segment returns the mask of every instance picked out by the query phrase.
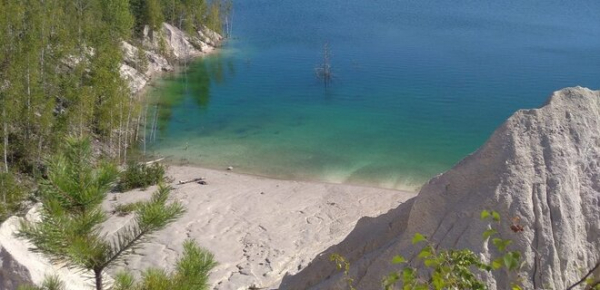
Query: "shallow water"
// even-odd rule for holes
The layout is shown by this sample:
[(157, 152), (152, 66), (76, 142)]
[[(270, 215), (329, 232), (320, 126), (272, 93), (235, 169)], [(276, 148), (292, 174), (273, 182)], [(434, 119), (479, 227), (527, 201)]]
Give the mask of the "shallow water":
[[(600, 80), (600, 1), (516, 0), (485, 1), (465, 0), (454, 1), (342, 0), (314, 1), (282, 0), (244, 0), (235, 2), (233, 37), (220, 53), (195, 62), (184, 73), (162, 80), (152, 94), (159, 102), (157, 139), (149, 148), (156, 153), (206, 167), (221, 168), (232, 166), (238, 171), (275, 177), (364, 184), (392, 188), (415, 189), (431, 177), (448, 169), (455, 163), (478, 148), (501, 123), (517, 109), (541, 106), (554, 90), (569, 86), (581, 85), (596, 88)], [(321, 60), (323, 44), (327, 42), (331, 48), (335, 79), (327, 88), (316, 78), (314, 70)]]

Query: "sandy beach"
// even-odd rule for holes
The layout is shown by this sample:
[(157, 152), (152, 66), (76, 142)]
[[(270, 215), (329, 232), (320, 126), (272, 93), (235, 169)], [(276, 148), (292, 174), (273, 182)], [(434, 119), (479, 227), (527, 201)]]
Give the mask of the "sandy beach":
[[(211, 274), (211, 282), (214, 289), (248, 289), (252, 287), (275, 290), (286, 273), (293, 274), (305, 267), (317, 255), (347, 236), (361, 217), (367, 216), (372, 217), (385, 213), (415, 195), (415, 193), (348, 185), (279, 180), (235, 173), (235, 171), (219, 171), (194, 167), (170, 166), (167, 174), (173, 179), (172, 199), (181, 201), (187, 209), (186, 214), (179, 220), (154, 236), (151, 242), (146, 244), (134, 255), (127, 258), (124, 267), (137, 274), (149, 266), (171, 268), (182, 249), (183, 241), (190, 238), (213, 253), (219, 264)], [(108, 210), (119, 204), (124, 204), (148, 198), (155, 188), (151, 187), (146, 190), (111, 194), (103, 206)], [(133, 216), (121, 217), (114, 215), (106, 222), (106, 231), (110, 234), (126, 224)], [(178, 185), (179, 181), (201, 177), (208, 183), (204, 185), (193, 183)], [(111, 274), (118, 272), (119, 268), (110, 269)]]

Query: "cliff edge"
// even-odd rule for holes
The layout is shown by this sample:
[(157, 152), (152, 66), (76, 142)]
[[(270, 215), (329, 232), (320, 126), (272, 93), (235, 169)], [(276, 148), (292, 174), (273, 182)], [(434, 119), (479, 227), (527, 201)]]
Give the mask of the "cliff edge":
[[(600, 258), (600, 92), (578, 87), (556, 91), (542, 108), (518, 111), (503, 124), (480, 149), (457, 164), (450, 170), (432, 179), (423, 187), (418, 196), (385, 215), (360, 221), (353, 232), (341, 243), (325, 251), (300, 273), (284, 278), (281, 289), (347, 289), (345, 282), (328, 258), (331, 253), (338, 253), (349, 259), (352, 265), (351, 274), (357, 289), (380, 289), (382, 278), (395, 269), (391, 263), (392, 256), (399, 254), (409, 258), (414, 256), (417, 249), (410, 242), (416, 232), (422, 233), (441, 248), (468, 248), (488, 259), (495, 251), (482, 241), (481, 234), (488, 226), (478, 219), (482, 209), (494, 209), (502, 215), (503, 223), (499, 231), (503, 237), (513, 239), (512, 248), (522, 252), (524, 264), (519, 275), (525, 289), (563, 289), (579, 280)], [(505, 273), (495, 272), (484, 277), (491, 289), (511, 289)], [(512, 217), (520, 217), (520, 224), (525, 227), (523, 232), (515, 233), (509, 228)]]
[[(124, 62), (120, 68), (121, 77), (128, 81), (130, 89), (134, 94), (140, 92), (154, 76), (163, 72), (174, 71), (173, 63), (184, 61), (204, 56), (216, 49), (224, 38), (221, 35), (205, 27), (194, 35), (190, 35), (182, 31), (176, 27), (164, 22), (159, 32), (151, 32), (147, 26), (144, 30), (142, 42), (139, 48), (127, 42), (123, 41), (121, 45), (124, 55)], [(145, 62), (145, 65), (141, 65), (141, 62)], [(146, 58), (143, 61), (139, 58)], [(138, 49), (142, 49), (141, 53)]]

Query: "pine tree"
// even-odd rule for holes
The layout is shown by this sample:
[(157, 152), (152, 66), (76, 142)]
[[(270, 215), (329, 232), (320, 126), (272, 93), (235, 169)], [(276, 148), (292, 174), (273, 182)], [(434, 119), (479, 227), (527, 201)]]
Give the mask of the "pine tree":
[[(22, 0), (18, 1), (0, 0), (0, 172), (25, 173), (31, 177), (44, 171), (43, 159), (58, 149), (66, 136), (91, 137), (104, 143), (112, 156), (120, 161), (126, 161), (127, 149), (140, 137), (137, 130), (141, 120), (141, 97), (132, 98), (126, 82), (121, 79), (119, 70), (122, 62), (121, 41), (129, 39), (146, 26), (160, 32), (164, 20), (190, 33), (208, 27), (220, 31), (223, 6), (220, 0), (209, 2), (205, 0)], [(164, 41), (161, 37), (158, 42), (164, 45)]]
[(176, 263), (175, 269), (172, 273), (168, 273), (161, 269), (153, 268), (145, 270), (142, 275), (142, 281), (136, 283), (131, 275), (127, 273), (120, 273), (116, 278), (116, 284), (113, 290), (205, 290), (209, 289), (208, 282), (208, 273), (217, 265), (212, 254), (197, 246), (193, 240), (186, 240), (183, 246), (184, 250), (182, 257)]
[(131, 35), (131, 30), (134, 24), (134, 18), (130, 11), (129, 0), (104, 0), (99, 2), (102, 9), (102, 19), (104, 23), (108, 24), (112, 39), (123, 40), (127, 40)]
[(208, 8), (207, 14), (204, 20), (205, 22), (206, 27), (218, 33), (222, 33), (222, 31), (221, 6), (219, 1), (213, 1)]
[(106, 215), (101, 208), (101, 204), (116, 178), (117, 170), (113, 165), (103, 162), (98, 162), (92, 158), (89, 140), (83, 140), (68, 138), (63, 152), (50, 160), (48, 167), (48, 179), (41, 187), (43, 207), (41, 211), (41, 222), (23, 223), (19, 236), (29, 239), (38, 251), (48, 255), (54, 261), (65, 263), (70, 266), (83, 268), (93, 272), (97, 290), (103, 289), (102, 275), (105, 269), (121, 259), (142, 242), (147, 241), (151, 234), (162, 229), (182, 215), (184, 210), (180, 202), (167, 203), (169, 188), (162, 185), (153, 195), (151, 200), (141, 204), (137, 212), (134, 222), (121, 230), (113, 238), (108, 238), (101, 234), (101, 223), (106, 220)]

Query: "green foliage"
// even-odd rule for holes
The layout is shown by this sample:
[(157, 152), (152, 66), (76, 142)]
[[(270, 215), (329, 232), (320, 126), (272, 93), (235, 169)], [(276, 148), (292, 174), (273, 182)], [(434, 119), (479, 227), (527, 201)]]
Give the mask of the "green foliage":
[(141, 72), (145, 72), (148, 70), (149, 62), (146, 53), (141, 46), (137, 48), (136, 59), (135, 65), (136, 63), (136, 69)]
[(184, 248), (183, 257), (176, 263), (176, 271), (172, 276), (174, 281), (173, 285), (174, 285), (173, 289), (190, 290), (199, 290), (208, 289), (208, 273), (217, 265), (214, 260), (214, 256), (209, 252), (200, 248), (192, 240), (188, 240), (183, 244)]
[[(438, 250), (422, 235), (418, 233), (413, 238), (413, 244), (417, 244), (421, 243), (425, 244), (417, 255), (417, 260), (421, 261), (427, 269), (425, 273), (421, 273), (419, 269), (409, 266), (407, 260), (401, 256), (395, 256), (392, 262), (395, 264), (406, 264), (402, 271), (391, 273), (384, 279), (384, 289), (392, 289), (396, 283), (401, 282), (403, 289), (485, 289), (485, 285), (477, 277), (471, 269), (477, 269), (485, 271), (489, 270), (489, 266), (481, 261), (478, 256), (469, 250)], [(426, 273), (430, 273), (428, 278)]]
[(0, 222), (3, 221), (11, 215), (17, 212), (22, 209), (22, 201), (26, 193), (24, 187), (18, 182), (13, 174), (9, 173), (0, 173)]
[(135, 19), (135, 29), (138, 33), (142, 32), (145, 25), (149, 26), (151, 30), (158, 31), (161, 27), (165, 19), (163, 13), (160, 1), (158, 0), (130, 0), (131, 12)]
[(114, 290), (204, 290), (209, 289), (208, 282), (209, 272), (217, 265), (212, 254), (196, 245), (191, 239), (184, 242), (184, 251), (182, 256), (176, 263), (175, 269), (171, 274), (161, 269), (151, 268), (144, 271), (140, 282), (135, 282), (130, 273), (121, 273), (117, 275)]
[(154, 163), (149, 165), (141, 163), (130, 162), (127, 167), (126, 170), (122, 172), (119, 179), (118, 188), (119, 191), (124, 192), (136, 188), (140, 188), (145, 189), (149, 186), (155, 185), (165, 180), (166, 169), (161, 163)]
[(222, 33), (223, 28), (222, 21), (222, 13), (220, 4), (218, 1), (214, 1), (209, 5), (207, 14), (205, 20), (205, 25), (210, 29), (218, 33)]
[(130, 37), (132, 28), (134, 24), (134, 20), (133, 16), (130, 11), (129, 0), (104, 0), (100, 2), (102, 13), (102, 20), (109, 25), (109, 28), (112, 33), (119, 38), (126, 39)]
[(43, 173), (44, 168), (43, 161), (57, 150), (66, 136), (75, 135), (81, 137), (92, 135), (97, 139), (107, 144), (111, 155), (120, 158), (128, 145), (134, 142), (135, 125), (132, 121), (136, 116), (136, 104), (129, 101), (129, 91), (125, 82), (121, 80), (119, 69), (122, 58), (119, 41), (130, 37), (133, 22), (128, 0), (46, 0), (42, 1), (0, 1), (0, 133), (0, 164), (4, 172), (12, 171), (31, 175)]
[[(521, 254), (517, 251), (508, 251), (511, 240), (501, 238), (498, 231), (488, 224), (489, 229), (482, 234), (483, 241), (492, 243), (500, 255), (489, 263), (485, 262), (470, 249), (440, 249), (425, 236), (419, 233), (415, 234), (412, 239), (412, 245), (423, 245), (413, 259), (408, 259), (400, 255), (394, 256), (391, 262), (396, 265), (402, 265), (401, 270), (392, 272), (384, 278), (383, 283), (384, 290), (393, 289), (399, 283), (401, 289), (419, 289), (426, 290), (433, 289), (437, 290), (448, 289), (487, 289), (486, 284), (478, 278), (480, 272), (486, 272), (504, 270), (510, 275), (515, 273), (521, 268)], [(344, 275), (350, 289), (354, 289), (352, 285), (353, 279), (349, 277), (350, 265), (346, 259), (338, 254), (334, 254), (329, 258), (336, 263), (337, 269), (344, 269)], [(502, 221), (498, 212), (483, 210), (480, 216), (483, 221), (490, 221), (497, 225)], [(510, 282), (513, 290), (519, 290), (521, 287), (518, 280)]]
[(330, 261), (335, 262), (336, 266), (338, 270), (342, 270), (343, 269), (344, 276), (349, 289), (352, 290), (356, 290), (353, 286), (354, 279), (351, 278), (349, 274), (350, 268), (350, 263), (342, 256), (338, 254), (332, 254), (330, 257)]
[[(218, 31), (222, 25), (222, 19), (231, 8), (230, 4), (222, 5), (222, 1), (190, 0), (56, 0), (28, 1), (0, 1), (0, 172), (26, 173), (30, 176), (43, 174), (45, 159), (57, 151), (66, 136), (91, 137), (103, 143), (106, 153), (120, 162), (126, 159), (126, 152), (140, 135), (136, 133), (140, 111), (140, 104), (132, 100), (127, 84), (120, 76), (120, 65), (124, 61), (120, 46), (121, 41), (130, 39), (134, 31), (140, 32), (147, 24), (159, 33), (164, 19), (192, 34), (206, 26)], [(138, 55), (142, 69), (148, 66), (144, 56)], [(161, 39), (162, 53), (168, 51)]]
[(102, 272), (108, 267), (121, 259), (141, 243), (146, 241), (151, 234), (162, 229), (182, 215), (185, 211), (180, 203), (166, 203), (171, 189), (161, 185), (149, 201), (140, 204), (133, 222), (116, 233), (115, 237), (106, 237), (101, 234), (101, 223), (106, 220), (106, 215), (101, 208), (101, 204), (117, 176), (116, 166), (102, 162), (98, 162), (92, 158), (89, 141), (69, 138), (66, 142), (65, 150), (51, 159), (48, 165), (48, 180), (41, 185), (43, 207), (41, 211), (41, 222), (26, 222), (22, 224), (19, 236), (29, 239), (35, 247), (36, 251), (46, 254), (54, 261), (64, 263), (69, 266), (92, 270), (96, 276), (96, 289), (102, 289)]
[(135, 289), (134, 287), (135, 283), (136, 283), (134, 278), (130, 273), (126, 272), (119, 272), (114, 278), (115, 282), (112, 290), (130, 290)]
[(158, 30), (161, 26), (164, 21), (164, 17), (162, 13), (160, 4), (159, 0), (145, 0), (145, 20), (152, 30)]
[[(401, 283), (403, 289), (486, 289), (486, 285), (478, 278), (477, 271), (487, 272), (505, 269), (509, 274), (517, 271), (520, 267), (521, 254), (517, 251), (506, 251), (512, 241), (508, 239), (502, 239), (496, 229), (491, 227), (482, 234), (484, 241), (490, 240), (501, 255), (490, 263), (483, 262), (480, 257), (469, 249), (439, 249), (422, 234), (416, 233), (412, 240), (412, 244), (424, 244), (414, 260), (421, 262), (424, 267), (412, 267), (403, 256), (394, 256), (392, 263), (405, 265), (401, 271), (390, 273), (384, 280), (384, 289), (392, 289), (395, 284)], [(500, 214), (495, 211), (483, 210), (479, 216), (483, 221), (490, 220), (495, 223), (501, 223)], [(512, 283), (513, 289), (520, 289), (518, 281)]]
[(22, 285), (17, 288), (19, 290), (64, 290), (65, 288), (65, 284), (56, 276), (46, 276), (41, 287), (39, 287), (31, 285)]

